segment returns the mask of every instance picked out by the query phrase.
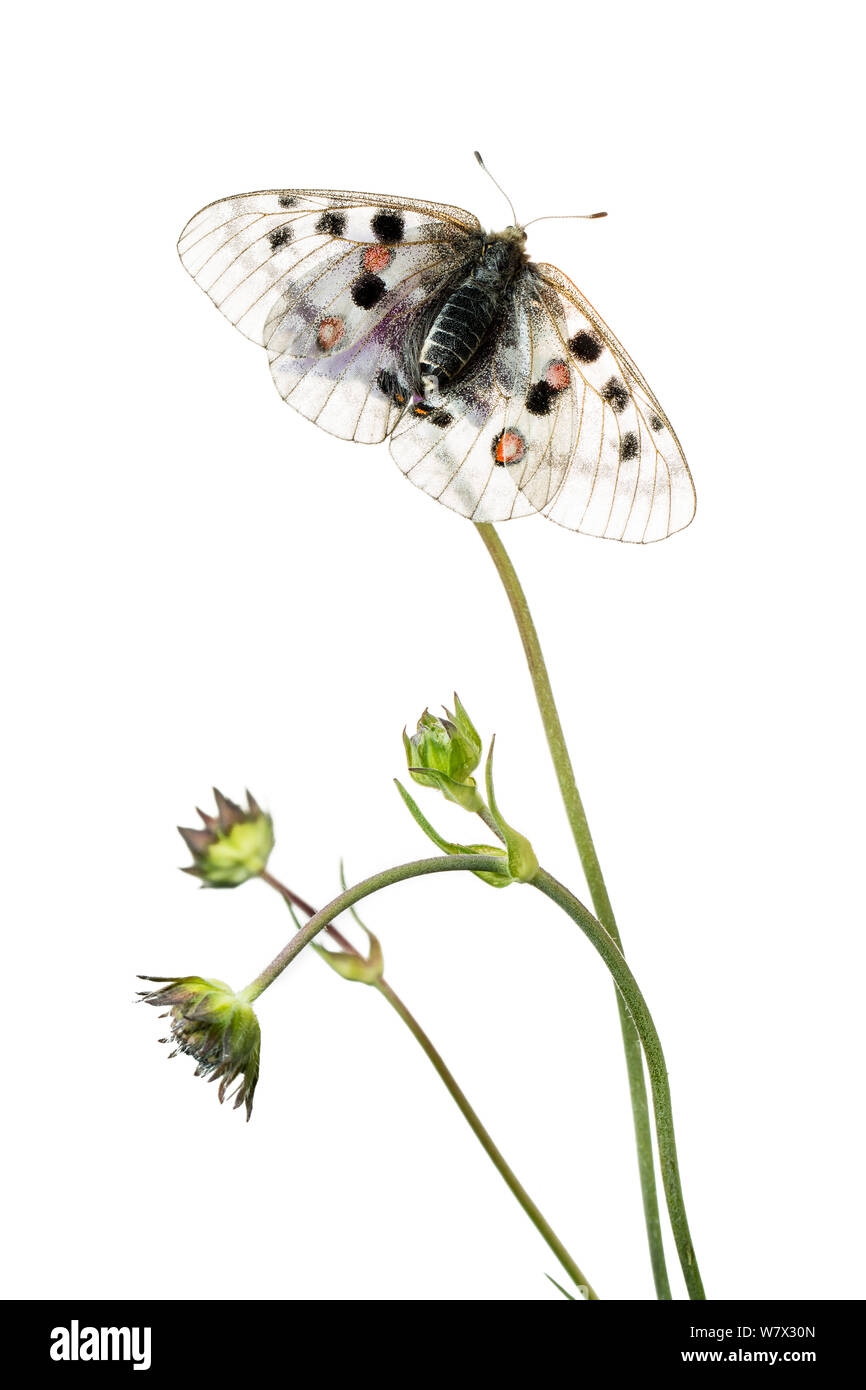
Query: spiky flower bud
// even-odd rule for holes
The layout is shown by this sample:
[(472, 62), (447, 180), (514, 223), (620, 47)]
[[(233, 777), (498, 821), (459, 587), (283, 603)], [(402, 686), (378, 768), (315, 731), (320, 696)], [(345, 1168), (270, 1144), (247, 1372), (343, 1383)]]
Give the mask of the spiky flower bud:
[(440, 790), (446, 798), (474, 813), (483, 804), (471, 774), (478, 766), (482, 749), (481, 739), (459, 699), (455, 693), (455, 713), (444, 710), (445, 718), (441, 719), (426, 710), (418, 721), (416, 733), (410, 738), (404, 729), (403, 739), (409, 773), (418, 784)]
[(193, 857), (194, 863), (183, 870), (200, 878), (205, 885), (212, 887), (234, 887), (264, 872), (275, 841), (271, 817), (260, 808), (248, 791), (246, 811), (225, 797), (215, 787), (216, 817), (198, 810), (204, 829), (177, 827)]
[(250, 1117), (259, 1072), (260, 1050), (260, 1026), (252, 1008), (242, 995), (237, 995), (222, 981), (195, 976), (179, 977), (139, 977), (164, 987), (151, 992), (140, 992), (141, 1000), (156, 1007), (166, 1007), (165, 1015), (171, 1018), (170, 1036), (159, 1041), (176, 1044), (171, 1057), (179, 1053), (192, 1056), (197, 1060), (195, 1076), (205, 1076), (209, 1081), (219, 1080), (219, 1103), (225, 1100), (228, 1088), (240, 1076), (242, 1081), (234, 1094), (234, 1109), (245, 1103), (247, 1121)]

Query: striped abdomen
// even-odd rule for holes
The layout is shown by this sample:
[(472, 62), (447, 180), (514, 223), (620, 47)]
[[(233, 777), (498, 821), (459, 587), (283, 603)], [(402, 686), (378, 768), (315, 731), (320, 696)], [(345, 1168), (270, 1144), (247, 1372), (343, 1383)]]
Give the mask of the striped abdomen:
[(438, 313), (422, 347), (419, 362), (421, 377), (427, 392), (445, 387), (464, 369), (480, 347), (491, 327), (497, 309), (501, 288), (479, 280), (474, 272), (452, 292)]

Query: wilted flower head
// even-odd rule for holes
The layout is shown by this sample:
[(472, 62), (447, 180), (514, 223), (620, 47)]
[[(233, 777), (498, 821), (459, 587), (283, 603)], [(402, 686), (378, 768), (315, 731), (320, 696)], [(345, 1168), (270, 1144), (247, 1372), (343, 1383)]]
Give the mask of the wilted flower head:
[(476, 811), (481, 803), (472, 774), (478, 765), (482, 749), (481, 739), (459, 699), (455, 693), (455, 713), (444, 710), (445, 718), (441, 719), (426, 710), (418, 721), (416, 733), (410, 738), (404, 729), (403, 738), (409, 773), (418, 784), (440, 790), (448, 799), (471, 811)]
[(180, 1053), (193, 1056), (197, 1061), (195, 1075), (219, 1081), (219, 1103), (225, 1100), (228, 1087), (241, 1075), (242, 1079), (234, 1097), (234, 1109), (244, 1103), (249, 1121), (259, 1072), (260, 1048), (260, 1026), (252, 1008), (242, 995), (237, 995), (222, 981), (195, 976), (179, 977), (140, 977), (165, 987), (154, 991), (140, 993), (141, 1000), (157, 1007), (166, 1007), (166, 1015), (171, 1017), (170, 1036), (160, 1041), (176, 1043), (172, 1057)]
[(214, 887), (234, 887), (264, 872), (275, 842), (271, 817), (258, 806), (251, 794), (247, 791), (247, 811), (225, 797), (215, 787), (214, 794), (217, 810), (215, 817), (199, 810), (204, 829), (177, 827), (196, 862), (183, 870), (200, 878), (206, 885)]

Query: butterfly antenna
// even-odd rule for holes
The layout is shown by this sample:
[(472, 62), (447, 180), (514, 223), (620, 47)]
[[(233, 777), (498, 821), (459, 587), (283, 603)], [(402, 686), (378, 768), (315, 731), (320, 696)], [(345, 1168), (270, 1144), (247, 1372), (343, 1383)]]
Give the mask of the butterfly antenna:
[(519, 226), (519, 224), (514, 206), (511, 200), (503, 188), (490, 172), (487, 168), (480, 153), (477, 150), (473, 152), (479, 165), (499, 190), (508, 203), (511, 210), (514, 221), (513, 226)]
[(546, 215), (532, 219), (524, 225), (524, 229), (530, 225), (542, 220), (580, 219), (589, 220), (593, 220), (603, 218), (608, 215), (606, 211), (599, 211), (592, 214), (580, 214)]

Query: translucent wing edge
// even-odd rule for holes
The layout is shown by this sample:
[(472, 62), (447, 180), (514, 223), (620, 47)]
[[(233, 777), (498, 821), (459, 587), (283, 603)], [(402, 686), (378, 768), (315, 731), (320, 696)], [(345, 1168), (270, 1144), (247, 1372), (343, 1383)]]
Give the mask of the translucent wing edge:
[(247, 191), (218, 198), (200, 208), (188, 221), (177, 241), (181, 242), (189, 226), (200, 216), (220, 204), (238, 202), (246, 198), (287, 196), (335, 199), (335, 207), (386, 207), (415, 212), (455, 223), (466, 233), (476, 233), (482, 230), (480, 223), (474, 214), (462, 208), (427, 200), (361, 191), (300, 188), (277, 188), (261, 190)]
[[(607, 345), (620, 361), (629, 376), (638, 385), (662, 420), (674, 443), (691, 492), (691, 510), (686, 520), (668, 530), (665, 536), (637, 541), (623, 540), (627, 544), (652, 544), (687, 528), (693, 520), (696, 513), (696, 492), (693, 479), (681, 444), (663, 407), (639, 368), (594, 307), (585, 297), (574, 283), (557, 267), (548, 263), (534, 263), (531, 268), (538, 278), (571, 301), (576, 309), (589, 319)], [(547, 518), (556, 521), (555, 517)]]

